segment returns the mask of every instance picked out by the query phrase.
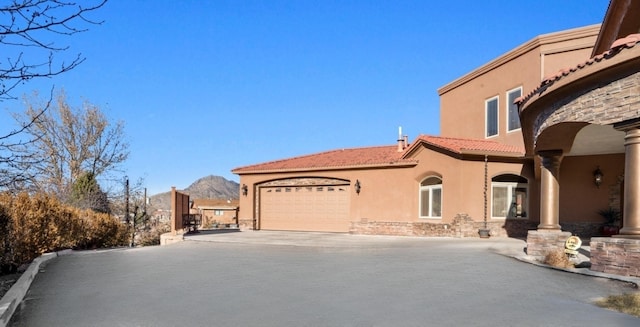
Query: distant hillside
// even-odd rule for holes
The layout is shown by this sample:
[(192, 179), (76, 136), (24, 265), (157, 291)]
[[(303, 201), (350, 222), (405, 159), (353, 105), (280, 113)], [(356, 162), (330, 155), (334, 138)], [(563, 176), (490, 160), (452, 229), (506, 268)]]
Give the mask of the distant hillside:
[[(189, 194), (191, 199), (239, 199), (239, 184), (233, 181), (230, 181), (220, 176), (210, 175), (197, 180), (185, 189), (179, 191)], [(171, 205), (170, 198), (171, 191), (157, 194), (150, 197), (150, 206), (155, 209), (160, 209), (169, 210)]]

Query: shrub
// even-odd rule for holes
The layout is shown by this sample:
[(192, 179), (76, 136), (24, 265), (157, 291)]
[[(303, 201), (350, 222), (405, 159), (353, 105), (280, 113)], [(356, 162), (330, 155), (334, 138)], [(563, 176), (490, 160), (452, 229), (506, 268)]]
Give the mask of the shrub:
[(122, 223), (112, 216), (108, 214), (95, 212), (87, 209), (88, 210), (79, 210), (78, 214), (83, 227), (83, 232), (75, 247), (79, 249), (92, 249), (117, 246), (127, 245), (129, 238), (129, 230), (128, 226)]
[(566, 254), (562, 249), (557, 249), (552, 251), (547, 252), (543, 261), (546, 264), (554, 267), (565, 268), (575, 268), (574, 264), (571, 262)]
[(115, 218), (106, 214), (99, 214), (89, 210), (79, 210), (63, 204), (54, 197), (42, 193), (31, 195), (24, 193), (15, 195), (7, 193), (0, 193), (0, 269), (2, 273), (12, 273), (20, 266), (29, 263), (43, 253), (69, 248), (90, 248), (117, 246), (127, 244), (128, 236), (127, 227)]
[(170, 231), (170, 227), (168, 224), (164, 224), (148, 229), (149, 230), (140, 231), (136, 240), (136, 245), (147, 246), (160, 245), (160, 239), (161, 235)]

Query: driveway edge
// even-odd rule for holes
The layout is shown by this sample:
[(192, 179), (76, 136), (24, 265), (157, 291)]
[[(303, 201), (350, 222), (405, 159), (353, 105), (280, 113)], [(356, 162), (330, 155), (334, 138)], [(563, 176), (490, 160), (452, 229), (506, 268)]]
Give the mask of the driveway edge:
[(24, 298), (32, 282), (39, 271), (42, 264), (60, 255), (66, 254), (68, 250), (59, 252), (46, 253), (35, 259), (32, 262), (27, 269), (5, 295), (0, 300), (0, 327), (6, 327), (15, 311)]

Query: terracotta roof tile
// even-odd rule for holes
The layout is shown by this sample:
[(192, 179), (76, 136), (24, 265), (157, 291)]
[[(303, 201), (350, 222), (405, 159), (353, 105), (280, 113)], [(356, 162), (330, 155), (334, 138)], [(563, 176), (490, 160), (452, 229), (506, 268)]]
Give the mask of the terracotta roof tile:
[(542, 91), (555, 82), (572, 73), (589, 66), (611, 58), (618, 54), (622, 50), (634, 47), (640, 42), (640, 34), (631, 34), (624, 38), (619, 39), (612, 43), (610, 49), (570, 68), (561, 69), (557, 72), (546, 77), (539, 86), (527, 94), (520, 97), (515, 100), (514, 103), (520, 105), (527, 101), (536, 94), (540, 93)]
[(488, 140), (455, 138), (443, 137), (424, 135), (420, 135), (414, 143), (414, 146), (421, 142), (459, 154), (467, 154), (472, 153), (476, 154), (480, 153), (493, 154), (512, 154), (515, 156), (520, 156), (524, 155), (525, 151), (524, 147), (514, 146)]
[(237, 199), (229, 199), (231, 200), (223, 199), (194, 199), (194, 207), (201, 206), (238, 206), (239, 204), (239, 200)]
[(377, 166), (386, 165), (409, 164), (416, 163), (411, 159), (402, 159), (402, 152), (397, 152), (397, 146), (384, 146), (342, 149), (301, 156), (258, 164), (236, 168), (231, 171), (235, 173), (243, 173), (257, 171), (282, 171), (308, 169), (312, 170), (326, 168), (332, 169), (365, 166)]

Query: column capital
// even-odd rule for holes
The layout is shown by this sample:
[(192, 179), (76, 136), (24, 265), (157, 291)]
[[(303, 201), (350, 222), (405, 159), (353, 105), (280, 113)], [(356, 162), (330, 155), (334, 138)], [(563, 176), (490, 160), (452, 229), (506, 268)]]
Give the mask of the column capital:
[(561, 157), (563, 155), (563, 151), (561, 150), (540, 150), (535, 153), (543, 158)]
[(636, 118), (613, 124), (614, 129), (619, 130), (617, 131), (622, 131), (626, 132), (631, 130), (640, 128), (640, 118)]
[(541, 158), (541, 166), (550, 170), (555, 177), (559, 172), (559, 167), (562, 159), (563, 151), (561, 150), (544, 150), (536, 152)]

